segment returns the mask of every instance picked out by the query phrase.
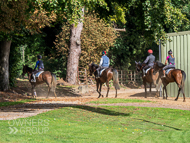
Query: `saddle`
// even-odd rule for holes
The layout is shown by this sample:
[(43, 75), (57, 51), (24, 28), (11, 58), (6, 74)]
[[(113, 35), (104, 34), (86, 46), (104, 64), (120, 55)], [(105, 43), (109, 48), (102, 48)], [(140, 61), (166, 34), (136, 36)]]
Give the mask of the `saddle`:
[(153, 67), (148, 67), (150, 68), (146, 69), (145, 73), (147, 74), (147, 72)]
[(166, 70), (165, 72), (166, 76), (170, 71), (176, 69), (174, 68), (170, 68)]
[(39, 77), (41, 73), (45, 72), (44, 71), (40, 71), (36, 73), (35, 76), (35, 77)]

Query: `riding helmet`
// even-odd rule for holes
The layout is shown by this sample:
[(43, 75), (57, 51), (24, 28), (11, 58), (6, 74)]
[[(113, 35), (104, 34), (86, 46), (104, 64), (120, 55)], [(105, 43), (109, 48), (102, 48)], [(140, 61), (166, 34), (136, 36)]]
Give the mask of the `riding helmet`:
[(172, 50), (170, 49), (168, 52), (168, 54), (172, 54)]
[(40, 55), (37, 56), (38, 59), (42, 59), (42, 56)]
[(152, 54), (153, 52), (150, 48), (148, 51), (149, 54)]
[(102, 55), (106, 54), (106, 51), (102, 51)]

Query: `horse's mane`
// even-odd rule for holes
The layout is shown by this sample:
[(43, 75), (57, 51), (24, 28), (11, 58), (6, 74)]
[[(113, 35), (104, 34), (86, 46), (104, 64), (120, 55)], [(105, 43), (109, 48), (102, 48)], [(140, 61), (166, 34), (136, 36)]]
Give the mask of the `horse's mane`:
[(96, 64), (92, 63), (91, 66), (94, 66), (96, 68), (100, 67)]
[(165, 66), (162, 62), (158, 61), (156, 61), (156, 62), (158, 66), (158, 67), (163, 68)]

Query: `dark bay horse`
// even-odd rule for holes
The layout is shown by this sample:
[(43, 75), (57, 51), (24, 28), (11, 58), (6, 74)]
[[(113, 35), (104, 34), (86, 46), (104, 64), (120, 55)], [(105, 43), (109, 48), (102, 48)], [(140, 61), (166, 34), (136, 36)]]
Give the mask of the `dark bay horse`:
[[(101, 90), (102, 84), (106, 83), (107, 87), (107, 92), (106, 97), (108, 97), (109, 89), (110, 89), (109, 84), (109, 82), (112, 78), (113, 80), (113, 84), (115, 88), (116, 92), (115, 98), (117, 98), (117, 89), (119, 90), (120, 88), (118, 78), (118, 73), (116, 69), (110, 68), (108, 68), (104, 70), (101, 75), (100, 78), (96, 79), (95, 77), (96, 83), (97, 91), (99, 94), (99, 95), (98, 99), (101, 95)], [(93, 63), (91, 64), (89, 64), (89, 66), (90, 76), (92, 76), (93, 72), (96, 78), (96, 70), (98, 67), (99, 66)], [(100, 89), (99, 87), (100, 85)], [(103, 98), (103, 95), (102, 96)]]
[(26, 65), (24, 66), (23, 64), (23, 71), (22, 75), (23, 77), (26, 73), (28, 74), (29, 82), (31, 83), (32, 87), (32, 95), (34, 98), (37, 97), (36, 90), (35, 92), (35, 87), (40, 84), (46, 83), (48, 86), (48, 94), (46, 98), (48, 98), (51, 88), (54, 93), (56, 99), (57, 96), (55, 92), (57, 82), (56, 80), (56, 76), (50, 72), (49, 71), (45, 71), (39, 75), (40, 76), (36, 78), (36, 82), (31, 82), (31, 76), (33, 71), (32, 68), (31, 68)]
[[(155, 86), (157, 83), (156, 89), (158, 93), (158, 90), (161, 85), (161, 83), (162, 83), (160, 78), (159, 77), (159, 72), (154, 72), (154, 70), (152, 67), (146, 74), (143, 78), (143, 73), (142, 76), (143, 82), (145, 89), (145, 98), (147, 98), (147, 92), (146, 83), (149, 83), (150, 85), (150, 93), (151, 91), (152, 82)], [(140, 62), (136, 62), (135, 60), (136, 67), (136, 71), (138, 72), (143, 71), (143, 67), (147, 64), (143, 64)]]
[[(163, 100), (164, 98), (164, 89), (166, 93), (166, 100), (167, 98), (167, 92), (166, 87), (169, 83), (176, 82), (176, 83), (178, 86), (179, 87), (178, 94), (175, 100), (177, 101), (179, 96), (180, 92), (183, 94), (183, 98), (184, 98), (183, 102), (185, 102), (184, 84), (185, 82), (186, 77), (186, 73), (182, 70), (178, 69), (173, 69), (165, 76), (167, 77), (161, 78), (161, 79), (164, 86), (163, 87)], [(154, 67), (155, 71), (159, 71), (160, 74), (159, 75), (160, 77), (163, 76), (163, 68), (167, 65), (165, 65), (162, 63), (158, 61), (156, 61), (154, 65)]]

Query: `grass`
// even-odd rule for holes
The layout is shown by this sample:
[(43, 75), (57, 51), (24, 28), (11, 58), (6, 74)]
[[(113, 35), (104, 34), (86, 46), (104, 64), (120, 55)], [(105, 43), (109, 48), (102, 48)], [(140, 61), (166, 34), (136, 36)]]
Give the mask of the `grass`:
[(19, 104), (23, 104), (27, 102), (37, 101), (35, 100), (37, 99), (25, 99), (23, 100), (11, 102), (0, 102), (0, 107), (5, 106), (15, 105)]
[(108, 104), (115, 103), (128, 103), (143, 102), (152, 102), (148, 100), (133, 99), (128, 99), (114, 98), (102, 98), (100, 99), (95, 101), (91, 101), (87, 103), (88, 105), (88, 103), (101, 104), (107, 104), (110, 103)]
[[(190, 112), (181, 110), (170, 109), (156, 108), (134, 107), (104, 106), (100, 107), (80, 106), (75, 106), (71, 107), (66, 107), (40, 114), (36, 116), (14, 120), (8, 121), (0, 121), (0, 142), (35, 142), (33, 143), (42, 142), (51, 142), (60, 143), (64, 142), (73, 143), (89, 143), (93, 142), (104, 143), (120, 143), (124, 142), (133, 143), (137, 142), (140, 143), (162, 142), (167, 143), (177, 143), (190, 142), (190, 119)], [(15, 130), (11, 132), (11, 128)]]

